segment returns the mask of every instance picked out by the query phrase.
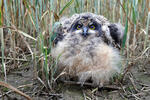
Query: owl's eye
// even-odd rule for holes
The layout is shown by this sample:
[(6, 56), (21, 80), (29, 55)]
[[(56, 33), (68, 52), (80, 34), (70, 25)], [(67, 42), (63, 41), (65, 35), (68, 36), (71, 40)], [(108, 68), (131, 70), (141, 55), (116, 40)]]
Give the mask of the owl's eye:
[(79, 23), (76, 27), (77, 30), (80, 30), (82, 27), (81, 23), (80, 25)]
[(90, 25), (89, 28), (93, 30), (95, 30), (95, 25)]

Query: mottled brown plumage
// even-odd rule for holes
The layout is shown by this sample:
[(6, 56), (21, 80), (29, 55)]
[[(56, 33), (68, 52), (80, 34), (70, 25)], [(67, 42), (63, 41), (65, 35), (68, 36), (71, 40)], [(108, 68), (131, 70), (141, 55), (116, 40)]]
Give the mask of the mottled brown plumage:
[(78, 77), (78, 81), (82, 82), (83, 83), (88, 80), (90, 79), (93, 83), (95, 85), (101, 85), (105, 83), (105, 82), (109, 82), (110, 78), (111, 78), (116, 74), (121, 72), (121, 61), (122, 59), (120, 55), (118, 47), (120, 46), (123, 36), (123, 27), (119, 24), (111, 24), (107, 19), (102, 16), (91, 13), (83, 13), (79, 14), (76, 14), (69, 18), (62, 18), (60, 21), (61, 25), (60, 25), (53, 31), (58, 34), (57, 35), (56, 39), (54, 41), (55, 45), (52, 50), (52, 56), (57, 59), (59, 55), (58, 66), (59, 66), (58, 71), (65, 71), (69, 76), (74, 77)]

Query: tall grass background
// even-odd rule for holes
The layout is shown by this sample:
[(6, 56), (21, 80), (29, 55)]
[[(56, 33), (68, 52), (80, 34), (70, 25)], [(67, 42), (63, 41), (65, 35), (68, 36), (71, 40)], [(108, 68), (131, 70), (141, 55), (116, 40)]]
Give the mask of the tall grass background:
[[(62, 16), (70, 16), (76, 13), (89, 12), (99, 14), (104, 16), (108, 19), (113, 23), (118, 22), (125, 26), (125, 33), (122, 46), (123, 50), (122, 54), (127, 58), (128, 63), (133, 62), (144, 57), (148, 57), (149, 53), (150, 52), (146, 52), (150, 49), (150, 33), (149, 35), (150, 29), (150, 0), (0, 0), (0, 33), (1, 39), (0, 44), (1, 48), (0, 53), (0, 69), (1, 73), (0, 75), (0, 79), (4, 77), (7, 82), (7, 70), (11, 71), (11, 69), (16, 68), (24, 64), (19, 62), (31, 62), (34, 69), (34, 76), (42, 82), (45, 87), (52, 89), (52, 83), (56, 80), (53, 76), (57, 68), (57, 59), (55, 60), (51, 57), (50, 53), (52, 45), (53, 31), (57, 23)], [(139, 52), (135, 52), (137, 49)]]

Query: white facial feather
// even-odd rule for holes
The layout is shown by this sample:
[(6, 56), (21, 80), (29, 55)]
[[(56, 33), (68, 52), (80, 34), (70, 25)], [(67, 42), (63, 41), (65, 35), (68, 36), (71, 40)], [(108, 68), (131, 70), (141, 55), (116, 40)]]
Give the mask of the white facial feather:
[(93, 34), (97, 33), (94, 31), (96, 30), (93, 30), (89, 29), (88, 32), (88, 33)]
[(80, 30), (76, 30), (75, 33), (78, 34), (82, 33), (82, 32), (81, 28)]

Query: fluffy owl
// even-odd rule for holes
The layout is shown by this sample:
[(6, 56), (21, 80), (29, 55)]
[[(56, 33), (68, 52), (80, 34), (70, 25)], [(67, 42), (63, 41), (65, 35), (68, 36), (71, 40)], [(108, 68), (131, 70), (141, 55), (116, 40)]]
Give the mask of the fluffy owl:
[(52, 49), (51, 53), (52, 57), (56, 59), (58, 58), (58, 72), (63, 71), (65, 72), (67, 76), (73, 77), (77, 77), (79, 82), (83, 83), (89, 80), (91, 80), (94, 85), (103, 85), (104, 83), (108, 83), (110, 79), (111, 78), (116, 74), (121, 72), (121, 62), (122, 58), (120, 55), (119, 49), (123, 37), (124, 29), (121, 24), (113, 24), (108, 21), (105, 17), (91, 13), (82, 13), (80, 14), (74, 14), (72, 17), (68, 18), (64, 18), (60, 19), (60, 25), (54, 29), (54, 32), (58, 34), (57, 35), (54, 41), (54, 46)]

